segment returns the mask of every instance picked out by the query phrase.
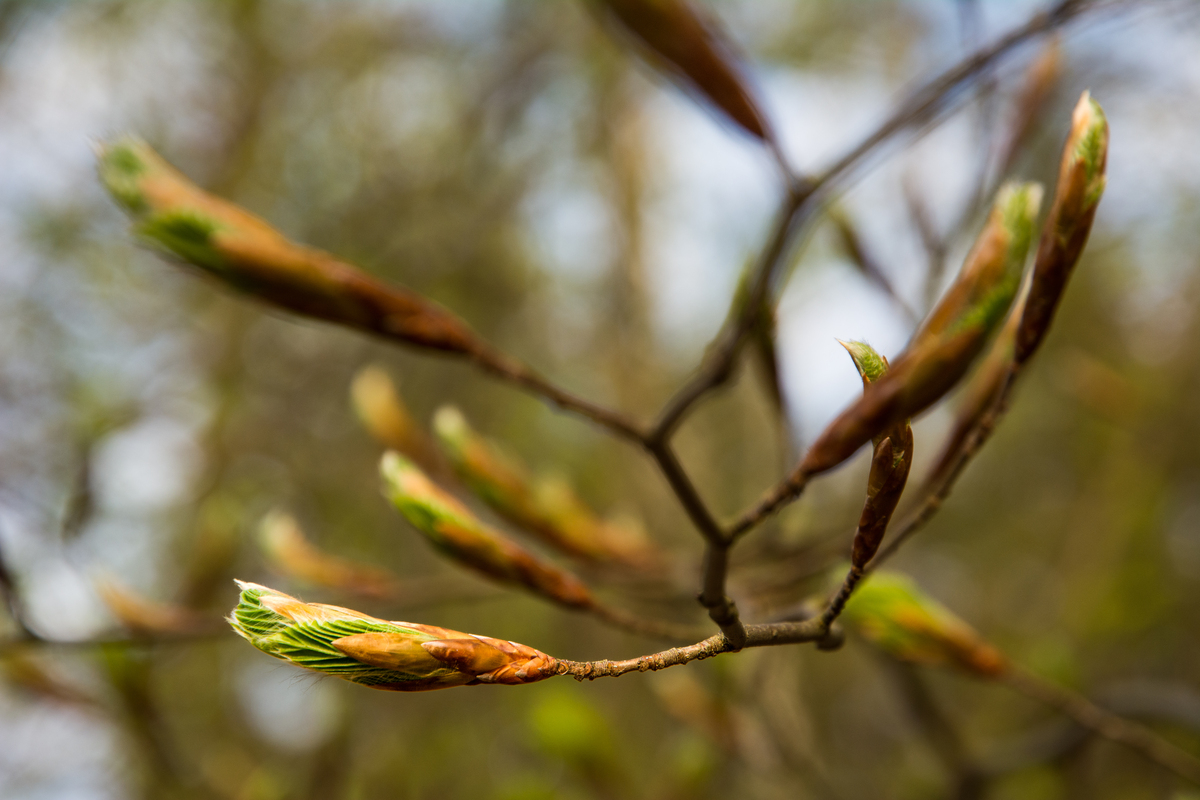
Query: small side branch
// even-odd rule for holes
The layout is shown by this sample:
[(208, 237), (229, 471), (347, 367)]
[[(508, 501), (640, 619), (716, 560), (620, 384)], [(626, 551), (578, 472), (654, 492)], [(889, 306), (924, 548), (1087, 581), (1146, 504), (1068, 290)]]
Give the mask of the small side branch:
[[(557, 672), (561, 675), (569, 675), (581, 681), (604, 677), (617, 677), (633, 672), (656, 671), (712, 657), (724, 653), (739, 650), (724, 634), (717, 634), (700, 642), (622, 661), (607, 661), (579, 662), (557, 659)], [(813, 642), (824, 644), (834, 637), (818, 618), (804, 621), (745, 625), (746, 648)]]

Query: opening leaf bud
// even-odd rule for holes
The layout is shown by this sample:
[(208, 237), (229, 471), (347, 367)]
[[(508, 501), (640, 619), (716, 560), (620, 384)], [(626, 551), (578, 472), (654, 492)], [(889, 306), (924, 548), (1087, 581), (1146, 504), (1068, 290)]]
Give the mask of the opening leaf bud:
[(1104, 111), (1085, 91), (1074, 109), (1071, 129), (1063, 153), (1052, 207), (1043, 228), (1033, 271), (1032, 284), (1016, 341), (1015, 357), (1018, 364), (1023, 363), (1036, 351), (1049, 328), (1067, 282), (1084, 249), (1091, 230), (1098, 204), (1106, 185), (1106, 171), (1109, 131)]
[(865, 388), (863, 395), (828, 426), (808, 452), (796, 471), (810, 476), (831, 469), (848, 459), (860, 446), (931, 407), (963, 378), (1008, 310), (1018, 288), (1042, 194), (1040, 185), (1009, 183), (1000, 190), (984, 228), (954, 284), (947, 291), (902, 353), (892, 361), (889, 369)]
[(532, 683), (556, 675), (557, 660), (525, 645), (417, 623), (382, 620), (340, 607), (303, 601), (258, 584), (237, 581), (241, 591), (239, 602), (227, 620), (237, 633), (261, 651), (294, 665), (376, 689), (395, 691), (423, 691), (463, 685)]

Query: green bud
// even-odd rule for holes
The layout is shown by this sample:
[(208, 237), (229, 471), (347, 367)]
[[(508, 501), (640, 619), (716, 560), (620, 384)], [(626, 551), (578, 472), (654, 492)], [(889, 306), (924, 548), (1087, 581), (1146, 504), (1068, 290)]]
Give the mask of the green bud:
[(889, 654), (901, 660), (920, 664), (953, 666), (983, 677), (996, 677), (1008, 668), (1003, 656), (983, 639), (968, 625), (939, 603), (925, 595), (908, 577), (894, 573), (877, 572), (862, 584), (847, 603), (841, 619)]
[(864, 387), (881, 377), (888, 368), (888, 361), (866, 342), (858, 341), (837, 341), (846, 349), (863, 381)]
[(556, 660), (528, 646), (421, 624), (382, 620), (337, 606), (307, 603), (259, 584), (237, 581), (242, 593), (228, 621), (235, 631), (259, 650), (300, 667), (376, 689), (396, 691), (419, 691), (483, 683), (531, 683), (556, 674)]

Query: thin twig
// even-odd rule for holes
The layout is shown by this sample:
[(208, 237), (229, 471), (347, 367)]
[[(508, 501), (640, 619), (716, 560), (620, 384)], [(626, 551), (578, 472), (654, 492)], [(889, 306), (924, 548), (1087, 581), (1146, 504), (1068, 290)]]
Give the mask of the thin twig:
[(729, 529), (730, 537), (735, 539), (745, 534), (789, 503), (797, 499), (803, 492), (809, 477), (800, 471), (792, 474), (766, 492), (755, 505), (748, 509), (733, 522)]
[(1094, 0), (1062, 0), (1044, 12), (1036, 14), (1023, 25), (1015, 29), (988, 46), (974, 53), (913, 93), (881, 125), (812, 181), (819, 186), (838, 178), (855, 168), (881, 145), (900, 132), (933, 116), (951, 95), (991, 67), (999, 60), (1027, 41), (1060, 27), (1093, 6), (1100, 5)]
[(557, 408), (578, 414), (617, 434), (623, 438), (639, 443), (647, 442), (649, 435), (640, 424), (620, 413), (577, 396), (554, 384), (525, 365), (498, 351), (488, 349), (472, 353), (470, 357), (482, 370), (542, 398)]
[(1049, 682), (1026, 670), (1014, 667), (1002, 679), (1008, 686), (1030, 698), (1058, 710), (1081, 725), (1112, 741), (1122, 744), (1195, 784), (1200, 785), (1200, 760), (1159, 736), (1142, 724), (1123, 718), (1096, 705), (1086, 698), (1067, 689)]
[(699, 601), (709, 612), (710, 617), (733, 643), (743, 643), (745, 635), (736, 606), (726, 594), (725, 585), (730, 541), (685, 472), (669, 442), (662, 440), (652, 440), (646, 445), (693, 523), (706, 541), (704, 577)]
[(771, 280), (785, 260), (795, 235), (808, 214), (802, 213), (806, 208), (815, 188), (806, 182), (791, 186), (777, 214), (766, 244), (755, 266), (748, 291), (738, 301), (743, 305), (732, 310), (728, 322), (707, 349), (705, 359), (695, 374), (668, 402), (660, 412), (649, 437), (652, 442), (668, 440), (691, 407), (707, 393), (728, 381), (733, 372), (738, 352), (752, 329), (769, 291)]
[[(794, 215), (799, 218), (801, 210), (808, 209), (818, 190), (824, 191), (833, 182), (843, 180), (849, 172), (877, 148), (902, 131), (932, 115), (951, 94), (1028, 40), (1057, 29), (1097, 3), (1086, 0), (1062, 0), (1047, 11), (1037, 14), (1024, 25), (1012, 31), (991, 45), (975, 53), (913, 93), (884, 123), (822, 173), (805, 184), (803, 194), (793, 195)], [(759, 501), (740, 515), (730, 527), (730, 536), (737, 538), (800, 496), (808, 477), (794, 472), (765, 493)], [(683, 401), (694, 402), (708, 389), (690, 383), (687, 393), (668, 406), (680, 418), (687, 408), (677, 408)], [(660, 430), (664, 420), (672, 418), (660, 416), (655, 432)], [(713, 350), (721, 351), (722, 341), (713, 344)], [(703, 372), (692, 382), (697, 384)], [(735, 350), (735, 345), (724, 345)]]
[[(578, 662), (558, 659), (558, 674), (571, 676), (579, 680), (590, 680), (602, 677), (616, 677), (632, 672), (656, 671), (738, 650), (724, 634), (717, 634), (700, 642), (622, 661), (608, 661)], [(817, 618), (798, 622), (787, 622), (745, 625), (746, 639), (743, 647), (748, 648), (812, 642), (820, 643), (829, 639), (830, 633)]]

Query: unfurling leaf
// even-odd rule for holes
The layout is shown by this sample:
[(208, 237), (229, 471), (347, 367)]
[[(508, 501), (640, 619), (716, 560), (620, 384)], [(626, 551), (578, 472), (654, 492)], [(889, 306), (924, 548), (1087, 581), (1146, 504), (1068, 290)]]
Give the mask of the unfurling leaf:
[(309, 541), (293, 516), (274, 510), (264, 518), (259, 527), (259, 543), (272, 566), (285, 575), (314, 585), (377, 598), (394, 596), (398, 589), (398, 582), (394, 575), (382, 568), (353, 562), (322, 551)]
[(566, 554), (591, 561), (619, 563), (627, 566), (646, 567), (658, 560), (655, 552), (639, 529), (600, 519), (579, 497), (566, 481), (551, 479), (533, 480), (523, 464), (496, 444), (472, 429), (463, 415), (456, 408), (446, 407), (436, 412), (433, 430), (461, 480), (479, 497), (503, 517), (534, 534), (545, 543)]
[(336, 606), (304, 602), (261, 585), (238, 581), (241, 591), (239, 602), (228, 619), (235, 631), (261, 651), (295, 665), (372, 688), (394, 691), (420, 691), (474, 684), (519, 684), (535, 682), (556, 675), (557, 662), (551, 657), (525, 645), (421, 624), (382, 620)]
[(901, 660), (920, 664), (956, 667), (979, 676), (991, 678), (1004, 673), (1009, 666), (1002, 654), (980, 637), (978, 633), (942, 605), (922, 593), (912, 580), (903, 575), (879, 572), (874, 574), (858, 588), (847, 604), (841, 619), (887, 653)]
[(521, 585), (546, 598), (569, 607), (590, 609), (596, 606), (588, 589), (574, 576), (527, 551), (498, 531), (486, 525), (456, 499), (435, 485), (415, 464), (396, 453), (388, 452), (381, 463), (385, 497), (441, 552), (456, 561), (503, 582)]
[(698, 8), (685, 0), (597, 0), (616, 22), (644, 46), (658, 66), (685, 80), (698, 90), (715, 106), (741, 127), (758, 138), (774, 144), (774, 138), (765, 115), (743, 76), (727, 37), (713, 21)]
[(1107, 122), (1102, 108), (1084, 92), (1073, 112), (1072, 127), (1064, 149), (1053, 204), (1042, 231), (1025, 309), (1016, 338), (1015, 357), (1018, 364), (1024, 363), (1038, 348), (1050, 325), (1068, 280), (1085, 247), (1106, 182), (1106, 168), (1109, 133)]
[(366, 366), (356, 374), (351, 385), (351, 397), (354, 410), (362, 424), (377, 442), (410, 458), (428, 472), (439, 475), (446, 471), (446, 466), (427, 432), (413, 417), (388, 373), (379, 366)]
[(329, 254), (290, 242), (265, 222), (237, 206), (202, 191), (140, 140), (128, 138), (100, 147), (98, 155), (100, 177), (110, 193), (132, 217), (136, 233), (151, 244), (261, 300), (296, 313), (344, 325), (417, 346), (475, 356), (494, 355), (462, 320), (438, 305), (406, 289), (384, 283)]
[(902, 353), (893, 360), (887, 372), (867, 386), (862, 396), (833, 421), (813, 444), (796, 472), (812, 476), (841, 464), (862, 445), (928, 408), (954, 387), (968, 370), (1007, 311), (1020, 283), (1041, 198), (1041, 188), (1036, 184), (1006, 184), (999, 192), (987, 222), (955, 283), (950, 287)]
[(863, 382), (864, 388), (882, 376), (889, 367), (888, 360), (867, 343), (860, 341), (853, 341), (849, 342), (838, 340), (841, 345), (847, 350)]

